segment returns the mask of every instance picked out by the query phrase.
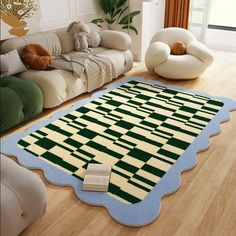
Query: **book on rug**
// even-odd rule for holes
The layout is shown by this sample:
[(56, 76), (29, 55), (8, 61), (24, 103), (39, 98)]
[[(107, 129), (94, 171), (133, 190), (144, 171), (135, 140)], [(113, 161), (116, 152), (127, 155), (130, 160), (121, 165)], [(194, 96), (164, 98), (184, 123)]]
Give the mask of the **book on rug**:
[(108, 189), (111, 171), (112, 166), (108, 164), (89, 164), (84, 178), (83, 186), (83, 190), (90, 191), (107, 191)]

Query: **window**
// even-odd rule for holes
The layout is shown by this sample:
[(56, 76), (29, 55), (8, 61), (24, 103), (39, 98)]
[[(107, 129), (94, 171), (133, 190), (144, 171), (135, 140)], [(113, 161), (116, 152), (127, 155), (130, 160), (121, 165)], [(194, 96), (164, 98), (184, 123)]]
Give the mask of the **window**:
[(234, 0), (212, 0), (211, 13), (210, 11), (209, 23), (208, 28), (214, 29), (225, 30), (236, 31), (236, 1)]

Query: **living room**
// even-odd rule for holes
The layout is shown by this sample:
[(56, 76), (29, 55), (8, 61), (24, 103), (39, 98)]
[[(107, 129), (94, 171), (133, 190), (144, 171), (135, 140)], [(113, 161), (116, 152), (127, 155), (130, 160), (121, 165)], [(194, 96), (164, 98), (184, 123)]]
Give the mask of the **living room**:
[(236, 103), (235, 82), (236, 70), (236, 3), (232, 0), (225, 2), (218, 0), (124, 0), (1, 0), (1, 77), (0, 81), (1, 165), (1, 236), (22, 235), (173, 235), (235, 235), (236, 187), (235, 171), (236, 133)]

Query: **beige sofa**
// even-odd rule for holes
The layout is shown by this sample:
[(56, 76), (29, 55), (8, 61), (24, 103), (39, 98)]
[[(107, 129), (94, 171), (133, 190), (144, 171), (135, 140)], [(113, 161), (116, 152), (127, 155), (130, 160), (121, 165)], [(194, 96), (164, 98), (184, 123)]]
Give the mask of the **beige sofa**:
[(19, 234), (26, 228), (32, 224), (37, 220), (45, 213), (47, 202), (47, 196), (45, 187), (43, 183), (39, 177), (31, 171), (24, 168), (19, 165), (9, 158), (1, 154), (0, 157), (1, 163), (0, 167), (1, 171), (1, 195), (0, 199), (1, 207), (1, 231), (0, 236), (15, 236)]
[[(40, 71), (29, 69), (19, 74), (20, 77), (25, 80), (30, 80), (36, 82), (42, 90), (44, 97), (44, 108), (50, 108), (55, 107), (70, 99), (88, 91), (87, 80), (85, 73), (79, 78), (76, 78), (72, 72), (58, 69)], [(42, 32), (16, 38), (8, 39), (1, 44), (1, 52), (6, 53), (16, 48), (21, 56), (24, 46), (31, 43), (40, 44), (48, 49), (53, 56), (57, 56), (62, 53), (65, 54), (74, 50), (74, 42), (67, 32), (67, 28), (62, 28), (55, 31)], [(99, 47), (92, 49), (95, 53), (107, 56), (112, 62), (117, 72), (118, 76), (130, 70), (133, 65), (133, 59), (132, 54), (129, 49), (131, 45), (131, 39), (126, 33), (115, 31), (103, 30), (105, 31), (101, 31), (101, 42)]]

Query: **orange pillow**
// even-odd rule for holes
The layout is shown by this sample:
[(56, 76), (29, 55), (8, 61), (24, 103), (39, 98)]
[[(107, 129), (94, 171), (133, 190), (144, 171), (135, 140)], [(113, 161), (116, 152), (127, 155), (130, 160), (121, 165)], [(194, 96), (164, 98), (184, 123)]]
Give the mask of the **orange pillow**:
[(173, 44), (171, 48), (171, 54), (176, 55), (181, 55), (185, 54), (185, 50), (186, 50), (185, 44), (182, 42), (177, 42)]
[(29, 44), (25, 46), (23, 50), (22, 59), (26, 65), (28, 65), (30, 68), (39, 70), (41, 69), (45, 69), (53, 62), (53, 58), (46, 48), (38, 44)]

